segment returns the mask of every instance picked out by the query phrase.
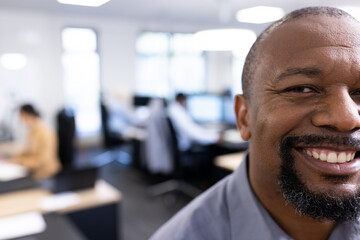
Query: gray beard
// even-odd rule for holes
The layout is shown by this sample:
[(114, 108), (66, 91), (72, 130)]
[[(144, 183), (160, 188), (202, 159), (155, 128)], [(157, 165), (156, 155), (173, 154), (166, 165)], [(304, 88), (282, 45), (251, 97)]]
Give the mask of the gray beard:
[[(310, 135), (305, 136), (290, 136), (283, 139), (280, 149), (280, 155), (282, 162), (279, 179), (284, 198), (295, 207), (299, 214), (308, 216), (320, 221), (329, 220), (336, 222), (353, 221), (358, 218), (360, 211), (360, 191), (351, 196), (343, 196), (335, 192), (323, 193), (316, 193), (310, 190), (301, 180), (300, 175), (294, 168), (294, 158), (291, 152), (296, 144), (300, 143), (307, 144), (311, 144), (332, 143), (341, 146), (359, 146), (360, 141), (349, 138), (342, 138), (322, 137)], [(347, 177), (339, 176), (322, 176), (325, 181), (346, 182)]]

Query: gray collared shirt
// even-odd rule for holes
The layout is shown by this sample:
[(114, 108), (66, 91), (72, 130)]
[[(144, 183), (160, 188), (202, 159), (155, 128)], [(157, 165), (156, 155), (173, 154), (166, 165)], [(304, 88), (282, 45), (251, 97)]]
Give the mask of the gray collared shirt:
[[(247, 171), (248, 167), (248, 156), (236, 171), (219, 182), (214, 186), (198, 197), (173, 217), (154, 234), (150, 239), (153, 240), (210, 240), (250, 239), (273, 240), (287, 240), (292, 239), (279, 227), (253, 193), (249, 183)], [(329, 239), (329, 240), (348, 239), (360, 239), (360, 223), (358, 221), (351, 223), (343, 223), (336, 226)]]

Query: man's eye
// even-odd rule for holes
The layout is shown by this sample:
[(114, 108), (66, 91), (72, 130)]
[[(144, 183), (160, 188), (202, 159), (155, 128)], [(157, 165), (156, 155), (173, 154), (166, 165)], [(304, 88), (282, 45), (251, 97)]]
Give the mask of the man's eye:
[(309, 93), (318, 92), (315, 89), (307, 86), (298, 86), (294, 87), (291, 87), (284, 90), (284, 92), (289, 92), (304, 93)]
[(351, 92), (352, 95), (360, 95), (360, 90), (358, 89), (356, 90)]

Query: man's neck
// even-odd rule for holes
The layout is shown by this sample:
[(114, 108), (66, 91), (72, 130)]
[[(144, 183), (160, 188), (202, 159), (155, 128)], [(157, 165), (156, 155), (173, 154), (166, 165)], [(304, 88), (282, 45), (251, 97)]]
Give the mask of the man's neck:
[(290, 236), (295, 239), (300, 240), (324, 240), (329, 238), (335, 226), (335, 223), (331, 221), (321, 221), (315, 220), (307, 216), (301, 215), (297, 212), (295, 210), (290, 204), (283, 201), (283, 205), (276, 208), (275, 209), (273, 205), (270, 209), (268, 206), (264, 205), (267, 210), (277, 224)]

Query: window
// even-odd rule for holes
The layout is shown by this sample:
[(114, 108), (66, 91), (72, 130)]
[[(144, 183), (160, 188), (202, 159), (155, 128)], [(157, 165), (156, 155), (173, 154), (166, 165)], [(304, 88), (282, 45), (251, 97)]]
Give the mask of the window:
[(97, 51), (97, 36), (93, 29), (86, 28), (65, 28), (62, 32), (62, 36), (63, 54), (62, 61), (64, 73), (64, 81), (65, 103), (75, 111), (75, 114), (77, 133), (79, 137), (84, 137), (97, 135), (100, 131), (101, 127), (101, 122), (99, 106), (100, 96), (99, 61), (99, 55)]
[(193, 42), (193, 34), (183, 34), (177, 33), (173, 34), (167, 33), (143, 32), (138, 39), (136, 46), (138, 54), (137, 65), (137, 71), (136, 94), (141, 95), (164, 97), (171, 97), (175, 92), (194, 93), (205, 92), (205, 61), (203, 51), (197, 50)]
[(246, 54), (245, 56), (233, 55), (232, 73), (233, 75), (232, 88), (232, 95), (241, 94), (243, 93), (242, 88), (242, 77), (243, 67), (245, 62)]

